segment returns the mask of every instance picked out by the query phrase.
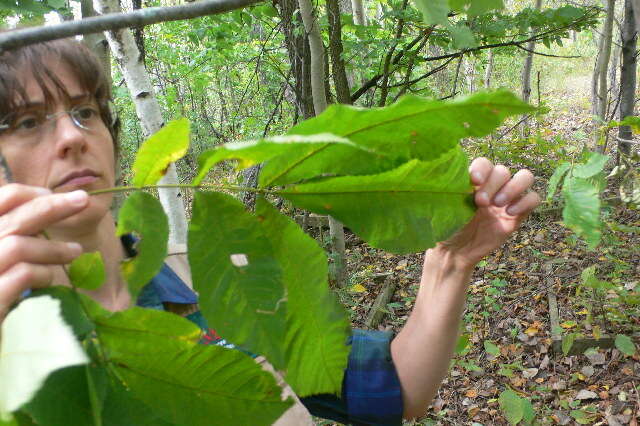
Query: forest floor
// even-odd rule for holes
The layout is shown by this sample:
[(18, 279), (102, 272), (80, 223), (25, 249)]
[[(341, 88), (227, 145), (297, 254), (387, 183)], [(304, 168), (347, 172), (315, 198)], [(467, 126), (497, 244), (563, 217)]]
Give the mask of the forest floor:
[[(498, 397), (503, 390), (511, 389), (532, 402), (536, 424), (637, 425), (640, 417), (640, 355), (628, 356), (615, 348), (598, 348), (593, 339), (604, 336), (631, 335), (640, 331), (640, 212), (617, 206), (605, 206), (603, 242), (593, 251), (561, 224), (561, 211), (548, 205), (540, 207), (547, 213), (533, 215), (507, 244), (480, 263), (471, 280), (458, 350), (449, 373), (425, 417), (415, 425), (507, 425), (507, 421), (499, 406)], [(423, 258), (422, 254), (397, 256), (369, 247), (352, 234), (348, 234), (347, 247), (350, 280), (345, 290), (340, 290), (339, 295), (349, 310), (354, 327), (366, 328), (365, 320), (388, 275), (398, 284), (379, 329), (398, 331), (406, 320), (415, 299)], [(540, 177), (536, 188), (544, 198), (548, 178), (555, 164), (540, 165), (539, 158), (553, 157), (559, 146), (571, 141), (578, 153), (592, 131), (585, 88), (590, 87), (584, 78), (567, 81), (564, 93), (555, 93), (551, 113), (542, 119), (537, 129), (542, 138), (535, 142), (514, 143), (512, 137), (506, 148), (488, 143), (480, 144), (480, 150), (514, 168), (527, 165)], [(583, 284), (582, 271), (596, 264), (596, 276), (616, 288), (594, 291)], [(554, 330), (550, 320), (549, 293), (556, 296), (559, 327)], [(566, 355), (553, 345), (554, 337), (563, 336)]]

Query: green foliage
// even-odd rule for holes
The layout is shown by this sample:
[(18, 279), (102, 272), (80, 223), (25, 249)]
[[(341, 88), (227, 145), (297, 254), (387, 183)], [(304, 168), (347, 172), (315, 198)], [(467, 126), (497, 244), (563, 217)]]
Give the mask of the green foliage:
[(494, 356), (498, 356), (500, 355), (500, 351), (497, 345), (496, 345), (492, 342), (486, 339), (483, 343), (485, 351), (489, 354)]
[(515, 425), (522, 421), (525, 424), (530, 424), (533, 420), (535, 416), (531, 402), (526, 398), (521, 397), (516, 393), (510, 389), (507, 389), (500, 394), (498, 401), (501, 409), (510, 424)]
[(562, 351), (565, 356), (568, 355), (568, 354), (572, 347), (577, 337), (577, 333), (570, 333), (562, 337), (562, 342), (561, 347)]
[(46, 295), (25, 300), (5, 318), (2, 324), (2, 344), (0, 348), (0, 416), (4, 417), (9, 413), (17, 410), (24, 404), (30, 401), (50, 373), (56, 370), (69, 366), (88, 363), (88, 359), (83, 350), (76, 340), (71, 329), (61, 317), (60, 302)]
[(135, 247), (137, 255), (130, 259), (125, 260), (121, 265), (121, 270), (128, 284), (131, 294), (135, 297), (143, 286), (153, 278), (161, 268), (167, 253), (167, 243), (169, 232), (168, 220), (159, 201), (151, 195), (143, 192), (136, 192), (127, 199), (119, 211), (117, 229), (116, 234), (120, 236), (131, 233), (139, 239)]
[(556, 169), (550, 180), (547, 198), (550, 201), (555, 194), (559, 181), (564, 177), (562, 188), (562, 194), (564, 202), (563, 215), (564, 224), (585, 240), (591, 250), (599, 244), (602, 234), (602, 223), (600, 215), (600, 194), (604, 187), (604, 180), (603, 169), (609, 157), (596, 153), (589, 153), (586, 161), (578, 164), (561, 163)]
[(629, 336), (618, 334), (615, 339), (615, 344), (616, 348), (626, 355), (631, 356), (636, 353), (636, 346)]
[[(255, 191), (265, 196), (278, 195), (318, 212), (329, 211), (374, 245), (400, 252), (423, 250), (453, 233), (473, 215), (467, 158), (457, 143), (462, 138), (488, 134), (508, 116), (530, 110), (512, 95), (502, 91), (479, 94), (459, 102), (436, 102), (407, 97), (395, 106), (368, 111), (340, 107), (293, 128), (288, 135), (245, 144), (225, 145), (203, 156), (199, 179), (220, 160), (239, 159), (242, 167), (266, 160), (258, 189), (214, 184), (212, 188)], [(241, 351), (199, 344), (202, 334), (190, 321), (166, 312), (135, 308), (112, 314), (73, 289), (59, 287), (35, 292), (60, 302), (60, 314), (91, 359), (87, 366), (63, 368), (52, 372), (23, 411), (42, 424), (198, 424), (204, 421), (219, 424), (271, 424), (292, 402), (283, 399), (275, 379)], [(349, 318), (327, 285), (327, 259), (322, 249), (296, 225), (260, 197), (253, 215), (240, 202), (228, 194), (201, 191), (208, 184), (199, 180), (189, 228), (189, 262), (202, 313), (226, 340), (246, 351), (264, 355), (301, 396), (323, 393), (339, 394), (348, 355)], [(120, 209), (116, 235), (134, 234), (137, 256), (122, 263), (122, 272), (134, 297), (161, 267), (167, 252), (168, 224), (157, 199), (139, 188), (156, 182), (169, 162), (183, 153), (187, 121), (167, 124), (165, 133), (155, 134), (136, 158), (135, 191)], [(96, 257), (86, 256), (74, 264), (73, 281), (83, 288), (93, 288), (104, 279)], [(176, 139), (181, 149), (166, 148)], [(329, 126), (334, 134), (317, 134)]]
[(167, 169), (171, 163), (176, 161), (184, 156), (188, 148), (189, 143), (190, 125), (188, 119), (181, 119), (170, 122), (149, 138), (141, 147), (136, 160), (133, 165), (134, 176), (133, 181), (133, 186), (147, 186), (156, 184), (164, 175)]
[(90, 253), (85, 253), (81, 255), (72, 262), (69, 268), (69, 277), (72, 284), (78, 288), (81, 288), (89, 290), (94, 290), (98, 288), (104, 283), (105, 275), (104, 266), (100, 252), (94, 252)]

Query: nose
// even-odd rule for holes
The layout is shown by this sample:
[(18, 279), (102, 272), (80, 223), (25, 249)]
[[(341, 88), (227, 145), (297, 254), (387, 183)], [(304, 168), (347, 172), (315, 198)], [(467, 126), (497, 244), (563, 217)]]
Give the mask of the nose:
[(57, 154), (60, 158), (64, 158), (69, 155), (86, 152), (87, 146), (86, 136), (85, 132), (76, 125), (69, 114), (65, 113), (53, 119), (51, 124), (55, 127), (54, 135), (56, 139), (56, 148)]

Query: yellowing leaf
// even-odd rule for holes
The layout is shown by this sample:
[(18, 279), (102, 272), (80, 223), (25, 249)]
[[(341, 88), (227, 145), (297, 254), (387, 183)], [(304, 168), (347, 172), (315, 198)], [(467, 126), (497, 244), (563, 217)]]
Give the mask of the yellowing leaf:
[(576, 327), (577, 323), (574, 321), (565, 321), (559, 325), (565, 329), (570, 329)]
[(146, 186), (156, 184), (164, 175), (170, 164), (181, 158), (186, 154), (189, 144), (190, 124), (188, 119), (184, 118), (183, 119), (172, 121), (168, 123), (161, 129), (146, 140), (140, 148), (137, 154), (136, 159), (133, 165), (134, 176), (133, 181), (133, 186)]
[(526, 334), (530, 336), (535, 336), (539, 331), (539, 329), (535, 327), (529, 327), (523, 332)]
[(76, 339), (70, 326), (63, 320), (59, 301), (49, 296), (41, 296), (27, 299), (10, 312), (2, 324), (0, 347), (0, 413), (4, 414), (15, 411), (30, 400), (40, 388), (50, 373), (65, 367), (87, 363), (88, 359), (79, 343)]
[(363, 285), (359, 284), (356, 284), (351, 287), (350, 291), (353, 292), (357, 293), (361, 293), (366, 291), (366, 289)]

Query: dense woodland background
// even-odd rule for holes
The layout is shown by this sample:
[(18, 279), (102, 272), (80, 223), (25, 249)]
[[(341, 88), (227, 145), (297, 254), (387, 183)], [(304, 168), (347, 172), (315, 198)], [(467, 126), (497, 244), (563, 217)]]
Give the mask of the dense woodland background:
[[(196, 175), (198, 154), (218, 144), (286, 133), (291, 126), (322, 111), (323, 107), (311, 87), (320, 80), (326, 102), (375, 107), (389, 105), (406, 93), (447, 100), (487, 89), (506, 87), (540, 109), (535, 114), (513, 118), (491, 136), (462, 142), (470, 157), (484, 156), (513, 168), (528, 167), (537, 175), (536, 190), (546, 196), (548, 181), (558, 164), (581, 162), (587, 150), (607, 154), (606, 185), (602, 192), (602, 239), (594, 250), (562, 224), (562, 198), (559, 194), (545, 202), (510, 243), (481, 263), (472, 281), (458, 352), (449, 375), (422, 424), (514, 424), (527, 415), (510, 412), (499, 397), (507, 388), (531, 403), (537, 424), (636, 424), (640, 413), (640, 357), (632, 344), (615, 336), (633, 337), (640, 329), (640, 216), (636, 209), (640, 202), (638, 142), (629, 126), (606, 126), (611, 121), (635, 115), (636, 89), (636, 24), (632, 0), (580, 1), (519, 0), (449, 1), (453, 11), (447, 16), (429, 18), (429, 9), (442, 2), (413, 3), (406, 0), (321, 0), (309, 4), (319, 32), (304, 27), (298, 0), (275, 0), (224, 14), (131, 29), (138, 54), (114, 60), (103, 35), (85, 36), (86, 43), (100, 56), (113, 82), (116, 107), (123, 125), (120, 158), (122, 184), (129, 182), (134, 154), (148, 135), (169, 120), (187, 116), (193, 125), (190, 152), (176, 164), (177, 180), (188, 183)], [(421, 255), (395, 256), (373, 249), (332, 221), (328, 230), (324, 221), (294, 210), (282, 201), (279, 207), (295, 216), (332, 254), (333, 287), (351, 313), (354, 326), (398, 329), (404, 322), (413, 302), (421, 266)], [(92, 1), (40, 0), (0, 0), (0, 17), (3, 27), (42, 25), (94, 15)], [(143, 64), (158, 102), (160, 117), (154, 125), (145, 125), (125, 81), (126, 59)], [(239, 173), (228, 167), (218, 169), (207, 178), (217, 182), (255, 184), (256, 168)], [(124, 11), (182, 4), (178, 0), (98, 2)], [(190, 192), (181, 195), (188, 216)], [(242, 198), (251, 207), (250, 192)], [(372, 310), (384, 315), (373, 319)]]

